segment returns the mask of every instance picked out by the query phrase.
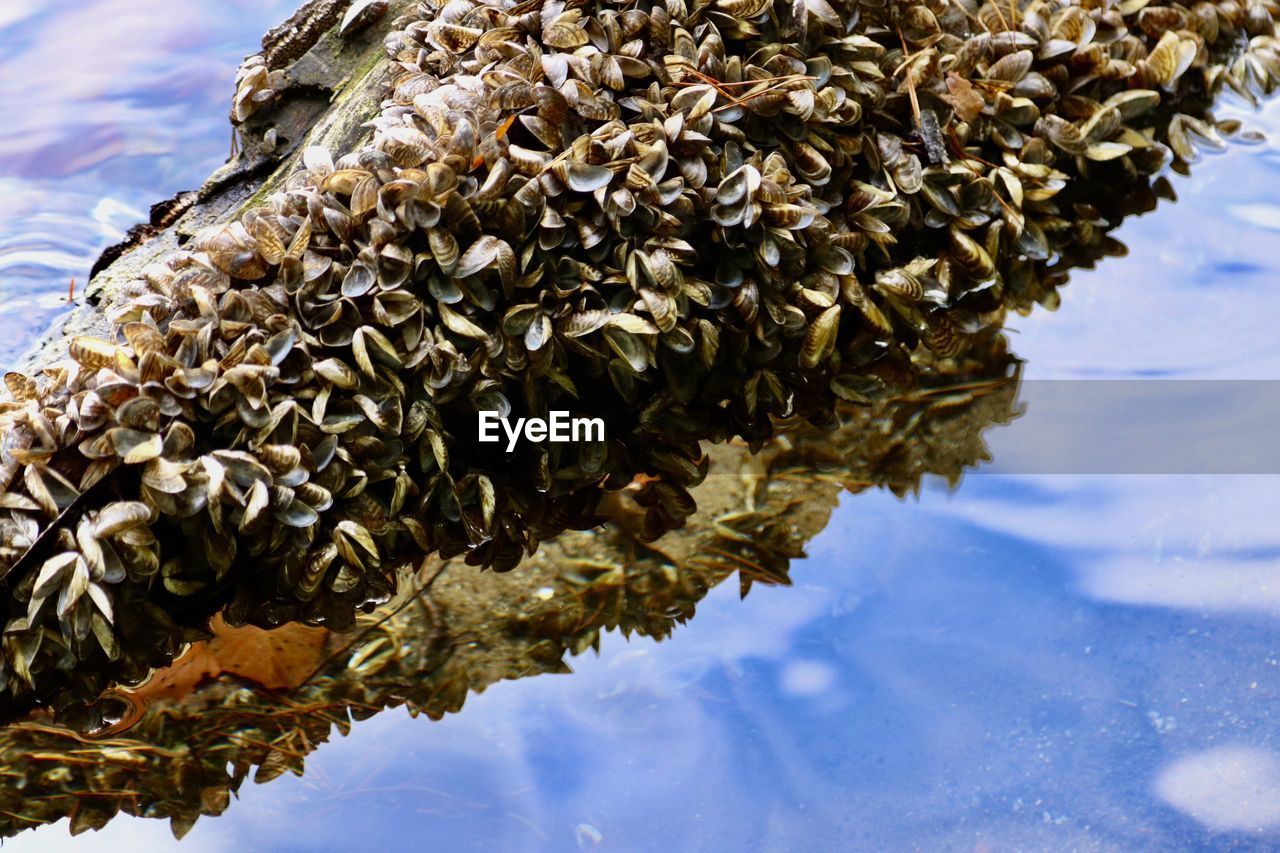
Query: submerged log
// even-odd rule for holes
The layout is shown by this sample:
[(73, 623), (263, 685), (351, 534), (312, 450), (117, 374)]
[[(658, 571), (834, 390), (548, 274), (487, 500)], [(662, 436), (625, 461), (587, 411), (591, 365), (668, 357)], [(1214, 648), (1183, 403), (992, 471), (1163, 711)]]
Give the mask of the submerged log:
[[(695, 488), (718, 456), (704, 445), (738, 438), (757, 449), (794, 420), (831, 429), (846, 408), (966, 372), (986, 360), (1007, 310), (1053, 302), (1065, 268), (1115, 248), (1107, 232), (1152, 196), (1148, 177), (1235, 128), (1212, 120), (1208, 102), (1225, 86), (1257, 98), (1280, 80), (1273, 3), (1200, 3), (1192, 10), (1160, 3), (887, 4), (865, 2), (640, 4), (572, 10), (555, 1), (481, 5), (464, 0), (446, 5), (312, 2), (243, 66), (233, 107), (242, 152), (197, 193), (167, 203), (97, 277), (88, 303), (8, 381), (0, 546), (5, 624), (0, 696), (9, 717), (38, 704), (72, 717), (113, 683), (137, 683), (199, 636), (216, 611), (231, 625), (301, 623), (341, 631), (395, 595), (397, 578), (429, 556), (509, 569), (550, 537), (605, 520), (604, 495), (624, 489), (640, 539), (654, 539), (692, 516)], [(605, 419), (606, 441), (505, 454), (476, 441), (477, 410), (540, 414), (558, 406)]]

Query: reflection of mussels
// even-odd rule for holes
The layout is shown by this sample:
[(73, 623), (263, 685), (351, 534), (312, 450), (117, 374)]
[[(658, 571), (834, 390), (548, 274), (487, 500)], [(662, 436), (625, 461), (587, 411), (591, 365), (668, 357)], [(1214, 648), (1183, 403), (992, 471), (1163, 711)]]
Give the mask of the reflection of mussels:
[[(1231, 127), (1207, 116), (1204, 100), (1224, 86), (1262, 95), (1280, 78), (1272, 3), (1166, 4), (1001, 3), (753, 2), (566, 7), (558, 2), (471, 4), (416, 4), (385, 40), (394, 78), (370, 145), (308, 146), (244, 207), (107, 296), (121, 339), (71, 337), (69, 359), (47, 367), (41, 382), (11, 372), (0, 483), (0, 561), (5, 621), (0, 689), (9, 716), (39, 704), (67, 717), (113, 683), (135, 684), (194, 638), (218, 610), (231, 625), (304, 623), (340, 632), (393, 596), (395, 573), (429, 553), (507, 569), (545, 538), (596, 524), (605, 493), (644, 540), (685, 523), (710, 460), (699, 443), (737, 437), (764, 446), (783, 417), (831, 427), (839, 402), (914, 391), (983, 361), (1006, 310), (1051, 301), (1061, 273), (1044, 262), (1082, 263), (1113, 248), (1105, 233), (1122, 218), (1110, 197), (1142, 192), (1147, 176)], [(477, 408), (537, 415), (578, 402), (609, 420), (608, 442), (482, 455), (472, 439)], [(240, 77), (235, 120), (265, 123), (289, 76), (256, 57)]]
[(787, 585), (789, 564), (826, 524), (842, 490), (882, 486), (902, 495), (917, 488), (926, 472), (957, 482), (963, 470), (987, 458), (981, 430), (1014, 417), (1018, 367), (995, 338), (983, 360), (934, 372), (911, 394), (843, 409), (835, 432), (795, 423), (755, 454), (739, 443), (711, 448), (713, 474), (694, 490), (700, 509), (685, 528), (647, 545), (626, 530), (644, 513), (625, 490), (614, 505), (619, 524), (608, 532), (570, 532), (547, 543), (515, 573), (478, 572), (459, 561), (428, 560), (416, 573), (403, 576), (398, 600), (359, 620), (357, 633), (344, 635), (294, 624), (272, 631), (214, 623), (212, 638), (196, 643), (173, 665), (137, 688), (112, 690), (96, 703), (73, 709), (58, 726), (44, 712), (0, 731), (0, 833), (7, 835), (70, 815), (73, 833), (102, 826), (118, 813), (170, 818), (179, 837), (202, 815), (220, 815), (246, 777), (265, 782), (288, 770), (301, 774), (305, 756), (331, 735), (385, 708), (404, 704), (433, 718), (461, 709), (467, 694), (504, 679), (569, 670), (565, 658), (598, 646), (601, 631), (615, 630), (663, 639), (692, 615), (708, 590), (736, 573), (744, 596), (754, 583)]

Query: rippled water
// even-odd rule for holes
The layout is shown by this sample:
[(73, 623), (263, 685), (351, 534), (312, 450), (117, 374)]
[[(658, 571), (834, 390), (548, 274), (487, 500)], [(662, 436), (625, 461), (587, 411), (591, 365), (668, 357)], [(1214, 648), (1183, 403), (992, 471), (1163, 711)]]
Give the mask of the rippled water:
[[(955, 493), (936, 485), (906, 503), (880, 492), (849, 497), (792, 572), (795, 588), (758, 588), (741, 603), (731, 583), (720, 586), (668, 643), (606, 637), (601, 655), (575, 659), (573, 676), (502, 683), (469, 700), (465, 712), (434, 723), (392, 710), (360, 724), (309, 758), (306, 775), (245, 787), (225, 817), (200, 820), (182, 845), (189, 850), (456, 849), (806, 849), (1275, 849), (1280, 840), (1280, 538), (1280, 478), (1269, 476), (970, 476)], [(0, 137), (0, 319), (6, 357), (22, 347), (57, 309), (66, 285), (152, 201), (193, 185), (219, 161), (229, 138), (224, 117), (233, 65), (288, 4), (92, 2), (53, 12), (10, 0), (0, 12), (0, 99), (11, 111)], [(1015, 348), (1036, 378), (1280, 378), (1275, 248), (1280, 219), (1280, 142), (1209, 158), (1176, 185), (1181, 200), (1120, 230), (1131, 255), (1074, 276), (1059, 311), (1016, 320)], [(172, 844), (166, 823), (120, 818), (76, 847), (124, 850)], [(66, 849), (66, 822), (9, 841), (12, 850)], [(1280, 136), (1280, 107), (1249, 119)], [(91, 60), (80, 53), (86, 27), (99, 43)]]
[(82, 287), (101, 250), (121, 240), (130, 226), (145, 220), (151, 204), (196, 187), (228, 156), (232, 136), (227, 118), (234, 71), (245, 54), (255, 50), (263, 33), (296, 7), (287, 0), (207, 0), (177, 3), (154, 0), (95, 0), (74, 3), (44, 0), (5, 0), (0, 6), (0, 102), (6, 110), (0, 126), (0, 330), (0, 361), (9, 362), (64, 309), (72, 276)]

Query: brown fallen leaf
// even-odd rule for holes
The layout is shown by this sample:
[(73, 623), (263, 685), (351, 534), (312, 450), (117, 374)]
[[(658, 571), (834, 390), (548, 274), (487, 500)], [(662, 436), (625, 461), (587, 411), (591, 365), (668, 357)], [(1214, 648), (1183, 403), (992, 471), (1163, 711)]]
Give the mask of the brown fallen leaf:
[(218, 615), (211, 624), (212, 639), (196, 643), (172, 665), (156, 672), (146, 683), (136, 688), (119, 690), (119, 694), (144, 707), (158, 701), (181, 701), (205, 681), (225, 674), (243, 679), (270, 690), (294, 688), (302, 684), (315, 670), (325, 657), (326, 630), (292, 623), (270, 631), (251, 626), (232, 628)]

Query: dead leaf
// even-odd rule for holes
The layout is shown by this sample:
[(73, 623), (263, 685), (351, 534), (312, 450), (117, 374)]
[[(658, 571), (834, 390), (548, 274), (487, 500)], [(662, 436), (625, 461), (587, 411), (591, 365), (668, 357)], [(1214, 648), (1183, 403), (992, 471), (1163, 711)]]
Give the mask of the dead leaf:
[(985, 106), (985, 100), (980, 92), (973, 86), (971, 82), (953, 72), (949, 72), (946, 81), (949, 94), (941, 95), (942, 99), (951, 104), (955, 110), (958, 117), (965, 122), (972, 122), (981, 114)]

